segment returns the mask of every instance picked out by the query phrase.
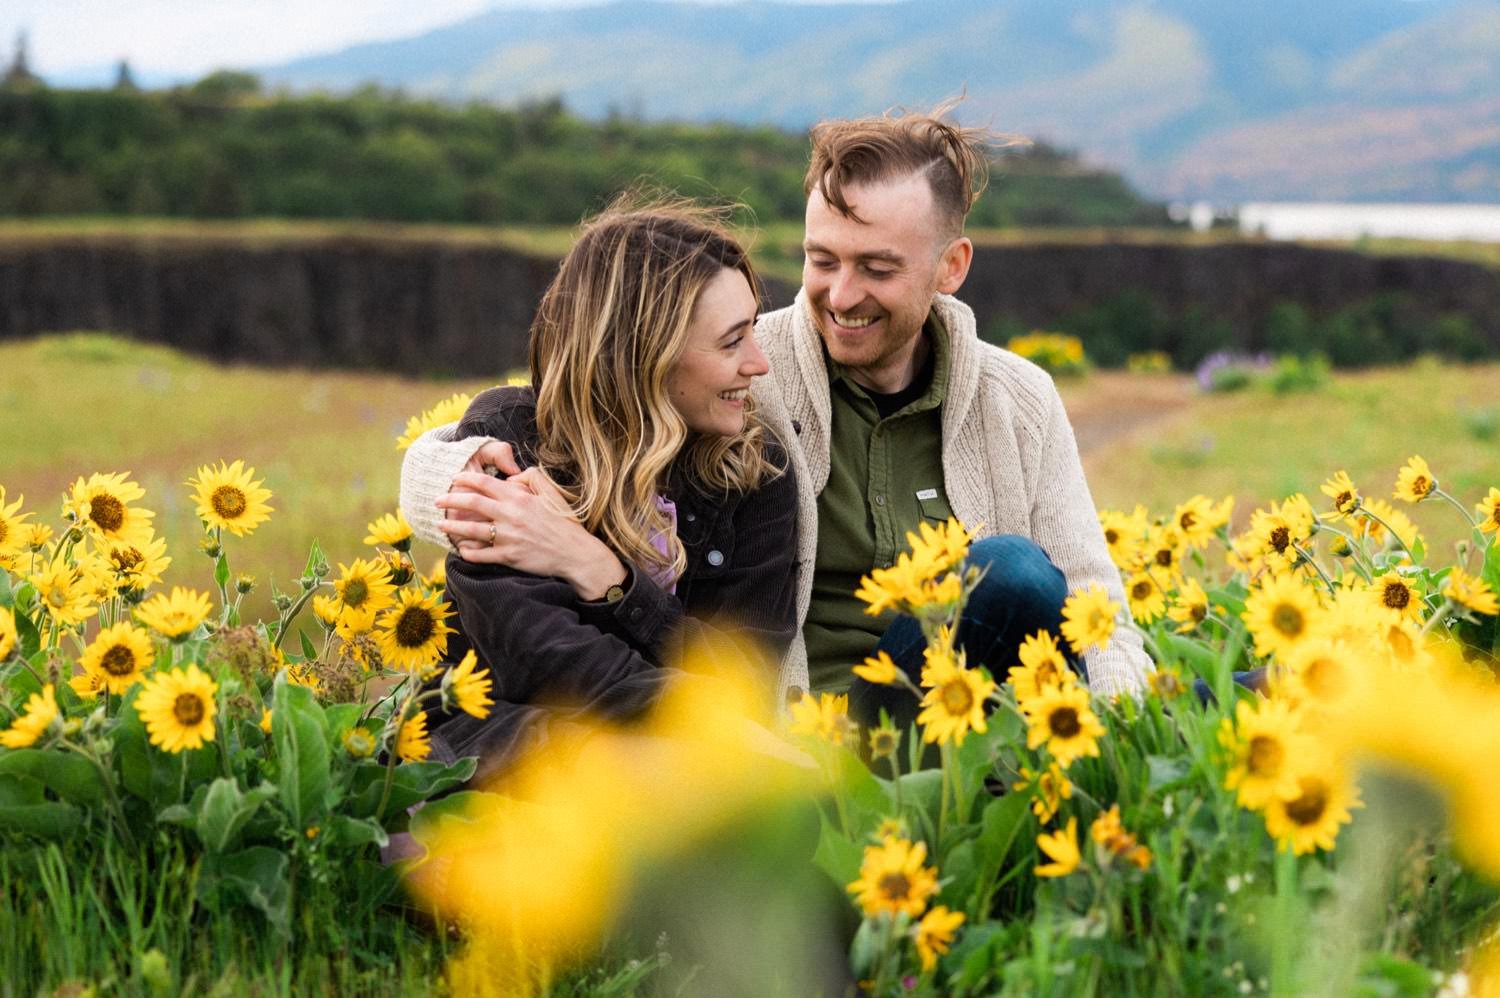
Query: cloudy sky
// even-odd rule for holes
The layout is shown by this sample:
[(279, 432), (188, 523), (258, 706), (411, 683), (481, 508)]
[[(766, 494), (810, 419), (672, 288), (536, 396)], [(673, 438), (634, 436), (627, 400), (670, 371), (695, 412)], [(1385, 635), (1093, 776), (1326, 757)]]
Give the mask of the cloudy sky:
[[(33, 69), (45, 77), (103, 73), (124, 57), (141, 78), (192, 77), (217, 67), (270, 65), (302, 55), (325, 52), (362, 42), (402, 37), (437, 27), (491, 7), (575, 7), (606, 0), (424, 0), (420, 4), (405, 0), (81, 0), (0, 0), (0, 64), (8, 63), (11, 44), (19, 31), (29, 31)], [(781, 0), (802, 3), (831, 0)]]

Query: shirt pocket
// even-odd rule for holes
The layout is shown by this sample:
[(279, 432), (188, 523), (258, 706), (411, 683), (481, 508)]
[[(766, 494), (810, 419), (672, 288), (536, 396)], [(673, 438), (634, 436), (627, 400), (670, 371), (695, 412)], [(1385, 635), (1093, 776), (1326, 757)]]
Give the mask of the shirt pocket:
[(937, 523), (944, 522), (954, 515), (942, 488), (926, 488), (917, 491), (916, 496), (918, 506), (924, 519)]

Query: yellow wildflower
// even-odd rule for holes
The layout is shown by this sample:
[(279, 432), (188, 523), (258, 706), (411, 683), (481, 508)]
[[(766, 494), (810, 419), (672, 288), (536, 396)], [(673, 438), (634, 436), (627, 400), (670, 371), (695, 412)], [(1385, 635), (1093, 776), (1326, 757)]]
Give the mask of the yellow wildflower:
[(372, 546), (385, 545), (403, 553), (411, 548), (412, 529), (401, 510), (397, 509), (394, 514), (385, 514), (368, 524), (366, 528), (369, 533), (364, 539), (364, 543)]
[(964, 913), (951, 911), (944, 906), (935, 906), (921, 919), (915, 930), (915, 944), (924, 972), (932, 970), (936, 965), (938, 956), (948, 952), (957, 930), (965, 919)]
[(7, 607), (0, 606), (0, 662), (4, 662), (15, 648), (18, 642), (18, 632), (15, 622), (13, 611)]
[(851, 744), (856, 729), (853, 721), (848, 718), (848, 696), (824, 692), (815, 698), (811, 695), (804, 696), (789, 707), (791, 733), (817, 737), (834, 745)]
[(1175, 594), (1171, 605), (1167, 610), (1167, 617), (1177, 624), (1176, 631), (1182, 634), (1193, 633), (1207, 617), (1209, 609), (1209, 598), (1201, 585), (1196, 579), (1188, 578), (1180, 586)]
[(1299, 733), (1296, 714), (1288, 703), (1278, 700), (1265, 700), (1253, 707), (1244, 701), (1237, 704), (1234, 723), (1227, 717), (1222, 720), (1219, 736), (1220, 744), (1231, 753), (1231, 766), (1225, 778), (1225, 789), (1236, 790), (1239, 804), (1253, 810), (1262, 810), (1272, 800), (1293, 797), (1298, 793), (1294, 761), (1310, 748), (1307, 737)]
[(122, 622), (102, 630), (86, 650), (79, 663), (86, 673), (96, 676), (111, 693), (122, 694), (145, 674), (155, 657), (153, 645), (149, 635), (127, 622)]
[(146, 681), (134, 704), (135, 710), (146, 727), (150, 743), (174, 755), (185, 749), (196, 749), (214, 740), (217, 684), (194, 663), (185, 669), (159, 672)]
[(1034, 790), (1030, 806), (1040, 823), (1045, 824), (1051, 821), (1060, 808), (1062, 800), (1072, 799), (1073, 785), (1055, 759), (1039, 773), (1035, 773), (1027, 766), (1020, 767), (1021, 780), (1014, 784), (1012, 789), (1018, 793)]
[(171, 639), (179, 639), (189, 634), (207, 618), (213, 609), (207, 594), (175, 585), (169, 595), (159, 593), (142, 603), (135, 611), (136, 619), (158, 633)]
[(1098, 757), (1099, 749), (1096, 740), (1105, 734), (1105, 729), (1090, 707), (1088, 690), (1076, 683), (1041, 690), (1035, 699), (1027, 703), (1025, 710), (1028, 726), (1027, 748), (1035, 748), (1045, 744), (1050, 755), (1065, 769), (1081, 756)]
[(1491, 487), (1486, 497), (1476, 505), (1476, 511), (1479, 515), (1479, 529), (1486, 533), (1494, 533), (1500, 530), (1500, 488)]
[(460, 663), (445, 672), (442, 683), (444, 700), (466, 713), (478, 719), (487, 717), (494, 702), (488, 695), (492, 687), (489, 670), (476, 670), (477, 660), (475, 652), (471, 649), (466, 652)]
[(1037, 836), (1036, 842), (1038, 846), (1051, 862), (1037, 867), (1034, 872), (1038, 877), (1051, 878), (1067, 876), (1077, 869), (1082, 859), (1078, 844), (1077, 833), (1077, 817), (1070, 817), (1065, 828), (1049, 834), (1045, 833)]
[(24, 748), (35, 744), (60, 716), (53, 685), (49, 683), (42, 687), (41, 691), (30, 695), (20, 715), (11, 723), (10, 727), (0, 732), (0, 746), (12, 749)]
[(854, 674), (870, 683), (878, 685), (887, 685), (897, 682), (899, 671), (898, 667), (887, 652), (881, 651), (875, 656), (867, 657), (862, 664), (853, 667)]
[(1357, 792), (1344, 769), (1327, 753), (1315, 752), (1298, 760), (1290, 773), (1297, 790), (1294, 795), (1270, 799), (1265, 810), (1267, 832), (1277, 840), (1279, 847), (1300, 855), (1319, 849), (1332, 851), (1340, 826), (1351, 821), (1350, 809), (1361, 806)]
[(245, 467), (243, 461), (237, 460), (230, 464), (200, 466), (196, 478), (188, 480), (198, 517), (209, 527), (226, 529), (237, 537), (246, 536), (268, 519), (273, 510), (267, 502), (273, 494), (263, 487), (261, 481), (254, 479), (255, 469)]
[(1321, 610), (1315, 592), (1295, 575), (1280, 575), (1272, 577), (1251, 591), (1247, 597), (1243, 618), (1254, 639), (1256, 654), (1263, 656), (1276, 655), (1283, 656), (1314, 635)]
[(923, 740), (929, 743), (962, 744), (970, 728), (981, 733), (987, 730), (985, 702), (997, 685), (977, 670), (954, 666), (929, 670), (923, 677), (923, 684), (930, 687), (922, 701), (922, 710), (915, 720), (923, 727)]
[(396, 751), (400, 759), (405, 762), (413, 762), (425, 760), (430, 753), (431, 747), (426, 725), (426, 713), (418, 712), (401, 724), (396, 741)]
[(454, 632), (445, 622), (453, 614), (446, 604), (440, 604), (436, 594), (424, 596), (410, 590), (400, 592), (398, 603), (385, 613), (379, 624), (378, 639), (382, 658), (390, 667), (416, 672), (426, 669), (438, 661), (446, 648), (448, 636)]
[(1418, 503), (1429, 497), (1437, 487), (1437, 483), (1424, 459), (1414, 454), (1399, 471), (1395, 490), (1393, 494), (1395, 498), (1411, 503)]
[(102, 541), (131, 543), (149, 533), (154, 512), (133, 507), (129, 503), (144, 497), (145, 493), (138, 484), (129, 480), (129, 472), (105, 475), (93, 474), (88, 479), (78, 478), (71, 488), (64, 506), (65, 512)]
[(405, 450), (419, 437), (429, 430), (455, 422), (461, 419), (472, 400), (472, 396), (466, 393), (456, 393), (419, 414), (408, 419), (404, 432), (397, 440), (397, 450)]
[(859, 879), (849, 884), (847, 890), (854, 895), (866, 916), (904, 913), (913, 918), (920, 916), (927, 905), (927, 900), (938, 892), (936, 869), (925, 866), (926, 844), (892, 837), (865, 849)]
[(1338, 520), (1352, 514), (1361, 502), (1361, 498), (1357, 488), (1345, 470), (1341, 470), (1322, 484), (1321, 489), (1322, 493), (1332, 499), (1334, 507), (1333, 519)]
[(1500, 602), (1491, 588), (1483, 579), (1469, 574), (1456, 566), (1451, 569), (1442, 586), (1442, 593), (1449, 599), (1473, 611), (1487, 615), (1500, 615)]
[(1067, 597), (1062, 610), (1063, 620), (1061, 627), (1062, 634), (1076, 654), (1083, 655), (1089, 648), (1106, 649), (1115, 627), (1115, 618), (1120, 608), (1097, 583), (1091, 583), (1086, 589), (1076, 591)]

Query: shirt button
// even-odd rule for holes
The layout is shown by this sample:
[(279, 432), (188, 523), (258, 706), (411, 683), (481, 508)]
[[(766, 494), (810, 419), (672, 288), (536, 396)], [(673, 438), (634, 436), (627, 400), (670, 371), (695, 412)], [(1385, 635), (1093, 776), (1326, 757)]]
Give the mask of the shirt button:
[(631, 620), (637, 622), (641, 619), (643, 611), (640, 607), (630, 609), (629, 616)]
[(685, 514), (684, 519), (688, 522), (694, 522), (696, 519), (696, 514), (689, 512)]
[(709, 551), (706, 556), (707, 562), (712, 566), (717, 567), (723, 564), (724, 560), (724, 554), (718, 550), (714, 549)]
[(885, 506), (885, 498), (883, 494), (877, 494), (875, 497), (875, 502), (877, 506)]

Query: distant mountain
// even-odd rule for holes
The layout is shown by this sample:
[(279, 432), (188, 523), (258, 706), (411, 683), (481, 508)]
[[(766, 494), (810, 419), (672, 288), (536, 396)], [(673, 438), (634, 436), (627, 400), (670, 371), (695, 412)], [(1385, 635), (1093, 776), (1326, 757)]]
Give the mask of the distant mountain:
[(609, 5), (567, 10), (498, 9), (409, 39), (361, 46), (264, 70), (266, 82), (301, 89), (348, 90), (369, 82), (450, 100), (522, 101), (557, 96), (583, 115), (734, 121), (801, 128), (824, 116), (875, 113), (893, 105), (923, 106), (966, 88), (963, 117), (1079, 149), (1089, 160), (1118, 169), (1153, 195), (1178, 198), (1500, 201), (1500, 0), (1261, 0), (1255, 3), (1205, 3), (1200, 0), (918, 0), (889, 4), (786, 5), (762, 2), (721, 5), (625, 0)]

